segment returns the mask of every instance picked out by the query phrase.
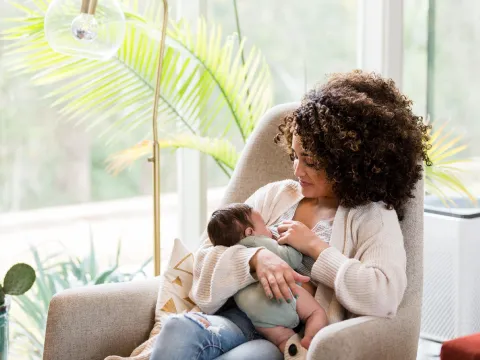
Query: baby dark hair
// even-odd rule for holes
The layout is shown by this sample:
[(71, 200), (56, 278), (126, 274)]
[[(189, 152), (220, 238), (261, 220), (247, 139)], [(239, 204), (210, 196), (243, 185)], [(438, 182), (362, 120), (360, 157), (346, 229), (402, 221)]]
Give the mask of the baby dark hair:
[(230, 247), (236, 244), (245, 237), (245, 230), (249, 227), (254, 227), (251, 220), (252, 209), (249, 205), (241, 203), (234, 203), (214, 211), (207, 226), (207, 231), (209, 238), (213, 245), (218, 246), (218, 245)]

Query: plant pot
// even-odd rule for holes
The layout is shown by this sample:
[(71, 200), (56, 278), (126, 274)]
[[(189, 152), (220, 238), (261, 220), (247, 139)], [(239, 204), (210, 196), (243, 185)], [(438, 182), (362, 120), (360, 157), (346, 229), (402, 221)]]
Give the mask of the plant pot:
[(5, 304), (0, 307), (0, 360), (7, 360), (8, 356), (9, 329), (9, 313), (11, 298), (7, 295), (5, 298)]

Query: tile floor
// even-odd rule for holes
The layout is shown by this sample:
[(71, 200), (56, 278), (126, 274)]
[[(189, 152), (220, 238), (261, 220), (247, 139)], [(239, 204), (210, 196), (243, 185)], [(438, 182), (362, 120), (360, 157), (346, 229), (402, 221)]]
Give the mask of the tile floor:
[(440, 352), (441, 348), (441, 344), (434, 342), (422, 339), (420, 339), (419, 344), (418, 352), (417, 356), (417, 360), (434, 360), (439, 359)]

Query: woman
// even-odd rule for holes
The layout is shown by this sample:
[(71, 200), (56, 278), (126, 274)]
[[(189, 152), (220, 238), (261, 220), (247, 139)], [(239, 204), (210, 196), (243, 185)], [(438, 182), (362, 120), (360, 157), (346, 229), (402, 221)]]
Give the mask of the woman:
[[(229, 248), (215, 247), (207, 240), (196, 253), (192, 297), (203, 312), (173, 317), (166, 321), (155, 346), (151, 359), (282, 359), (283, 355), (271, 344), (251, 341), (260, 338), (246, 316), (236, 308), (224, 305), (237, 291), (256, 281), (255, 274), (269, 297), (289, 302), (298, 290), (296, 282), (311, 282), (316, 287), (315, 298), (325, 310), (330, 324), (355, 315), (394, 317), (406, 287), (406, 257), (400, 225), (404, 205), (412, 195), (415, 184), (422, 176), (421, 160), (430, 163), (427, 154), (427, 126), (411, 111), (411, 102), (399, 92), (392, 81), (360, 71), (332, 75), (326, 84), (315, 88), (306, 94), (299, 108), (286, 117), (274, 142), (284, 147), (291, 157), (296, 181), (288, 180), (269, 184), (255, 192), (246, 202), (260, 212), (282, 244), (289, 244), (304, 254), (303, 267), (297, 273), (278, 257), (266, 249), (235, 246)], [(287, 342), (285, 358), (305, 353), (297, 335)]]

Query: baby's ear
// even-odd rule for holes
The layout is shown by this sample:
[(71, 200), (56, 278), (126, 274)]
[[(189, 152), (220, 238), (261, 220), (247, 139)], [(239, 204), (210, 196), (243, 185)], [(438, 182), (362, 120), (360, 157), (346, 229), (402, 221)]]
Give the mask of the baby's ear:
[(246, 237), (249, 236), (253, 235), (254, 233), (254, 232), (253, 228), (249, 227), (248, 226), (245, 230), (245, 232), (244, 232)]

